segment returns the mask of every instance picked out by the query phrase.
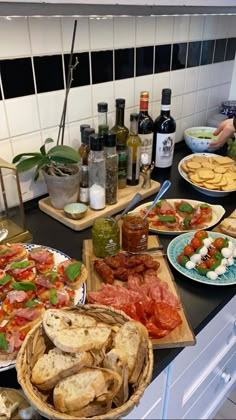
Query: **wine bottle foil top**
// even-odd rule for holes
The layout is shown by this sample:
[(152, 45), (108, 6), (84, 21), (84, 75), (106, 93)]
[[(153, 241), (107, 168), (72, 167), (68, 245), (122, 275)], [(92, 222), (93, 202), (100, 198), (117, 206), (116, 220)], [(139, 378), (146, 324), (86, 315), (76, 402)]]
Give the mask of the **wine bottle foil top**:
[(161, 103), (164, 105), (169, 105), (171, 102), (171, 89), (167, 88), (166, 88), (162, 90), (162, 98)]
[(112, 131), (108, 131), (108, 132), (104, 139), (104, 143), (105, 147), (115, 147), (116, 145), (116, 133)]
[(140, 94), (140, 99), (144, 101), (146, 100), (147, 102), (149, 99), (149, 92), (147, 91), (142, 91)]
[(90, 128), (90, 125), (86, 124), (82, 124), (81, 126), (80, 124), (80, 132), (82, 133), (85, 129)]
[(104, 144), (104, 138), (98, 134), (96, 133), (94, 133), (89, 136), (90, 141), (90, 149), (93, 151), (99, 151), (103, 150)]
[(137, 113), (131, 113), (130, 116), (130, 121), (138, 121), (139, 114)]
[(117, 98), (116, 101), (116, 107), (120, 108), (124, 108), (125, 106), (125, 99), (123, 98)]
[(97, 104), (98, 113), (99, 112), (107, 112), (108, 110), (108, 104), (105, 102), (101, 102)]

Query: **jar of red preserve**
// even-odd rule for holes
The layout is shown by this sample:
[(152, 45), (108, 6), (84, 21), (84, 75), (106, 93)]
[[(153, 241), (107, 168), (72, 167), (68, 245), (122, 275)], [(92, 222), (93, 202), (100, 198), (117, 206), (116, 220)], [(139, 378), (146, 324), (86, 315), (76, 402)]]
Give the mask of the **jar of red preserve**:
[(149, 226), (147, 218), (143, 219), (139, 214), (131, 213), (124, 216), (123, 220), (122, 229), (122, 246), (123, 250), (131, 252), (137, 252), (142, 251), (147, 249), (148, 243), (148, 232)]

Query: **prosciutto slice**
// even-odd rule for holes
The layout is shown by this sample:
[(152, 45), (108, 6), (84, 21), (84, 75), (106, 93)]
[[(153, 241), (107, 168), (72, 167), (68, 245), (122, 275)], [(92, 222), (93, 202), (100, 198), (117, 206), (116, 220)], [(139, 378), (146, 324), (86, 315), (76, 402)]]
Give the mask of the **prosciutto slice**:
[(51, 258), (54, 255), (50, 251), (44, 248), (35, 248), (31, 253), (30, 251), (29, 258), (37, 263), (43, 264), (41, 263), (46, 263), (49, 257)]
[(18, 309), (15, 313), (15, 315), (23, 318), (29, 321), (33, 321), (35, 319), (40, 316), (41, 310), (36, 308), (30, 307), (28, 308)]
[(11, 304), (15, 302), (19, 302), (19, 303), (24, 301), (28, 296), (26, 292), (24, 291), (11, 290), (7, 295), (8, 300), (9, 298), (10, 304)]

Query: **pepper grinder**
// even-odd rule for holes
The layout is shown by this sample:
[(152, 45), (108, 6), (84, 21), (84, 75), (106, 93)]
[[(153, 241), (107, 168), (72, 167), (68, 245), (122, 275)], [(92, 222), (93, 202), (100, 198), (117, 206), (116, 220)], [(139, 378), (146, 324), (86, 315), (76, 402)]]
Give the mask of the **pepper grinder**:
[(151, 182), (150, 177), (151, 179), (151, 174), (154, 168), (154, 163), (153, 161), (151, 165), (147, 162), (149, 161), (148, 154), (146, 153), (142, 153), (141, 156), (141, 166), (140, 175), (144, 178), (142, 186), (143, 189), (147, 189), (151, 188)]

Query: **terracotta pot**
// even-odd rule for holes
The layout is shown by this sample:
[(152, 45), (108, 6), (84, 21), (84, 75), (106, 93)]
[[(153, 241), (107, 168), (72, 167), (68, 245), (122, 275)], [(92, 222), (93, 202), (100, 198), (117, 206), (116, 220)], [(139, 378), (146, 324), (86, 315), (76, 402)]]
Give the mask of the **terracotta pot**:
[(79, 176), (80, 178), (79, 168), (76, 168), (77, 172), (72, 175), (63, 177), (57, 176), (48, 175), (47, 173), (43, 171), (44, 178), (46, 183), (48, 192), (52, 206), (59, 209), (63, 209), (65, 205), (78, 201), (79, 187)]

